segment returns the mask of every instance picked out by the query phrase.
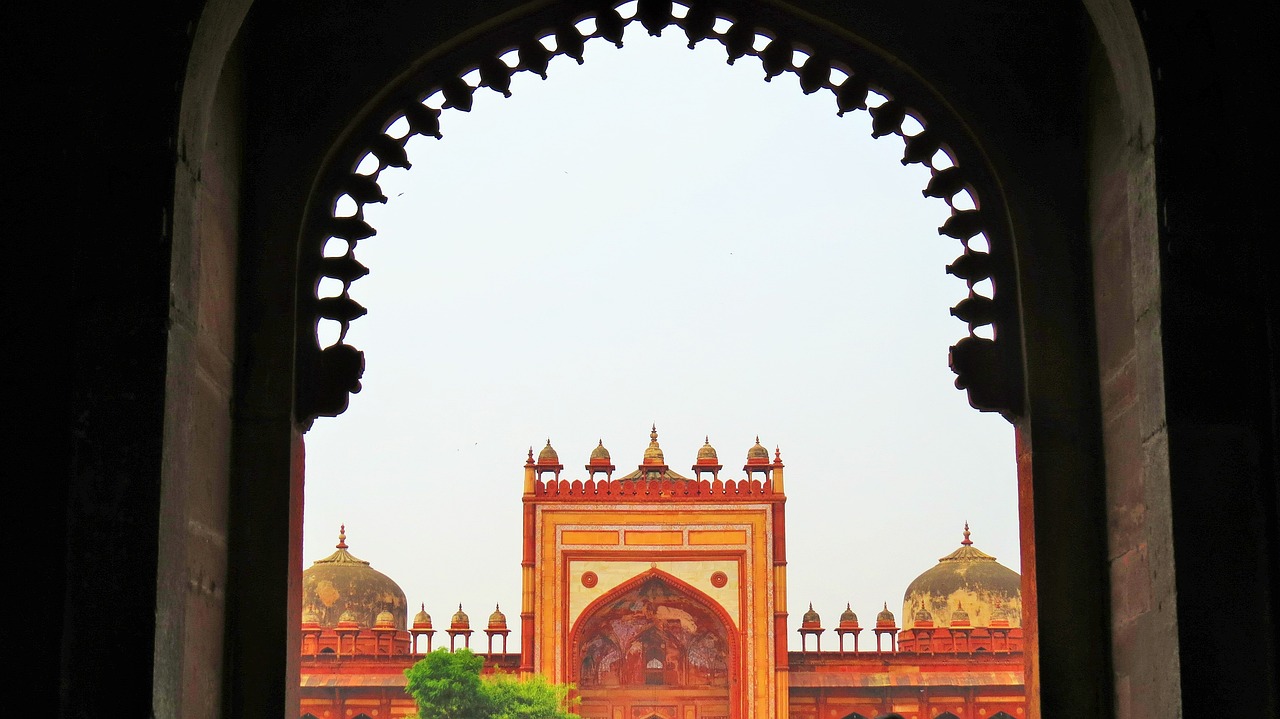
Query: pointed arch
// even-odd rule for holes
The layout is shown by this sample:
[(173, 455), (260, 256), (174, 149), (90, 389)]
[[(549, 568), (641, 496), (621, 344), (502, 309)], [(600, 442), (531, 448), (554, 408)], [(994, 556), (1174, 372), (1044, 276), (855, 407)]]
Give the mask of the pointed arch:
[[(592, 634), (603, 620), (610, 618), (610, 613), (619, 603), (655, 584), (664, 586), (676, 596), (691, 602), (720, 625), (721, 632), (698, 631), (698, 641), (707, 644), (703, 659), (709, 674), (719, 676), (712, 665), (722, 659), (724, 666), (723, 684), (730, 690), (730, 701), (736, 701), (732, 688), (738, 685), (742, 672), (743, 654), (736, 622), (723, 606), (694, 586), (660, 569), (654, 567), (623, 582), (589, 603), (574, 621), (569, 633), (566, 674), (570, 682), (582, 686), (584, 663), (594, 663), (593, 657), (585, 653), (593, 647), (593, 642), (610, 642), (618, 653), (625, 652), (631, 647), (618, 645), (618, 639)], [(652, 631), (653, 618), (650, 614), (633, 623), (634, 634), (621, 639), (623, 644), (643, 640), (648, 632)], [(645, 670), (666, 670), (666, 657), (644, 657), (646, 665), (658, 662)], [(667, 613), (677, 621), (686, 621), (677, 609)], [(695, 651), (694, 663), (701, 661)], [(723, 647), (712, 646), (723, 641)], [(698, 647), (688, 647), (690, 652)]]

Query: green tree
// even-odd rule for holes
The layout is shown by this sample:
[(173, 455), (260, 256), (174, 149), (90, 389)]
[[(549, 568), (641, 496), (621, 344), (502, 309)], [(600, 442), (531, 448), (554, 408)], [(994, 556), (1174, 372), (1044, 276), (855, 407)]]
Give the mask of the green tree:
[(553, 684), (539, 674), (523, 680), (511, 675), (499, 674), (481, 677), (484, 658), (466, 649), (451, 652), (442, 648), (430, 653), (405, 671), (407, 692), (415, 699), (420, 719), (581, 719), (568, 708), (578, 701), (569, 699), (570, 685)]

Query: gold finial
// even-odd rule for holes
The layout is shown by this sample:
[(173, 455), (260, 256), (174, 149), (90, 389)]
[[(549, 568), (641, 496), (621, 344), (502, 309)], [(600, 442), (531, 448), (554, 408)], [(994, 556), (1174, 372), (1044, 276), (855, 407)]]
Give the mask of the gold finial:
[(970, 532), (967, 520), (964, 525), (964, 533), (963, 531), (964, 538), (961, 543), (961, 544), (965, 546), (969, 546), (974, 543), (970, 540)]
[(340, 526), (339, 541), (335, 548), (342, 549), (347, 549), (348, 547), (345, 542), (346, 535), (345, 534), (345, 523)]
[(651, 441), (656, 442), (658, 435), (656, 431), (656, 423), (651, 425), (651, 431), (650, 435)]

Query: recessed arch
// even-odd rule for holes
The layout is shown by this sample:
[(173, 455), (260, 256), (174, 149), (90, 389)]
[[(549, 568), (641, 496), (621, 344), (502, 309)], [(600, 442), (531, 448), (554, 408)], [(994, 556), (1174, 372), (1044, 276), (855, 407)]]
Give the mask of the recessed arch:
[[(736, 623), (723, 606), (697, 588), (663, 570), (654, 567), (630, 578), (590, 602), (575, 620), (568, 634), (565, 676), (582, 691), (609, 685), (585, 680), (584, 669), (593, 665), (595, 645), (604, 640), (609, 642), (619, 664), (632, 652), (638, 665), (628, 672), (621, 667), (609, 667), (614, 685), (626, 687), (665, 685), (676, 689), (698, 687), (721, 688), (736, 717), (744, 711), (747, 699), (742, 688), (745, 665), (741, 636)], [(673, 637), (669, 643), (661, 636), (648, 637), (656, 631), (664, 632), (657, 619), (665, 615), (679, 619), (669, 619), (664, 623), (677, 625), (685, 641)], [(655, 588), (666, 595), (654, 602), (646, 598)], [(626, 616), (615, 616), (619, 604), (626, 604)], [(617, 631), (623, 624), (627, 638), (619, 638)], [(633, 611), (636, 604), (646, 607), (641, 612)]]
[[(313, 177), (327, 149), (345, 143), (349, 118), (387, 99), (387, 84), (418, 69), (401, 63), (401, 44), (349, 59), (351, 82), (320, 70), (300, 70), (305, 47), (319, 38), (360, 43), (398, 23), (399, 41), (411, 31), (435, 61), (465, 41), (503, 27), (513, 14), (528, 11), (508, 3), (448, 15), (435, 6), (384, 8), (376, 16), (310, 17), (305, 36), (286, 32), (301, 25), (291, 9), (255, 7), (246, 22), (250, 0), (213, 1), (198, 25), (187, 83), (182, 87), (181, 147), (185, 148), (174, 205), (189, 209), (202, 177), (224, 169), (242, 183), (247, 198), (239, 264), (244, 298), (253, 301), (234, 310), (242, 341), (235, 364), (240, 377), (226, 452), (235, 454), (232, 468), (201, 475), (176, 465), (166, 470), (165, 484), (184, 484), (198, 476), (216, 493), (232, 494), (227, 625), (229, 653), (251, 672), (223, 677), (236, 706), (265, 708), (290, 691), (284, 637), (297, 625), (300, 609), (289, 606), (289, 583), (298, 581), (288, 552), (299, 544), (300, 530), (286, 519), (301, 500), (301, 482), (288, 480), (298, 449), (294, 389), (312, 380), (294, 371), (296, 326), (291, 308), (305, 280), (295, 274), (303, 206), (312, 190), (300, 187), (301, 176)], [(1067, 188), (1084, 175), (1069, 162), (1044, 171), (1016, 172), (1010, 223), (1019, 230), (1021, 313), (1033, 321), (1025, 325), (1027, 420), (1020, 422), (1021, 462), (1036, 467), (1036, 493), (1025, 488), (1023, 524), (1025, 574), (1032, 575), (1037, 554), (1045, 564), (1037, 579), (1048, 591), (1040, 600), (1057, 622), (1043, 648), (1027, 648), (1035, 663), (1028, 680), (1044, 665), (1046, 695), (1059, 707), (1093, 717), (1107, 713), (1097, 702), (1109, 696), (1105, 552), (1095, 528), (1106, 525), (1097, 461), (1102, 424), (1088, 399), (1092, 321), (1088, 268), (1072, 239), (1087, 236), (1073, 199), (1042, 190)], [(1059, 109), (1078, 107), (1074, 85), (1061, 92), (1059, 75), (1033, 70), (1015, 78), (988, 47), (1002, 48), (1001, 27), (944, 7), (930, 9), (950, 40), (971, 33), (981, 41), (955, 48), (971, 77), (958, 79), (941, 67), (927, 47), (938, 39), (905, 30), (917, 26), (907, 9), (815, 6), (800, 1), (801, 14), (828, 29), (853, 28), (889, 47), (943, 90), (970, 89), (970, 97), (952, 96), (967, 115), (976, 107), (987, 115), (979, 135), (991, 140), (1014, 138), (993, 162), (1002, 169), (1065, 157), (1051, 135), (1032, 128), (1019, 140), (1011, 125), (1031, 116), (1053, 124), (1039, 97), (1008, 123), (991, 125), (992, 111), (976, 95), (1033, 91), (1039, 77), (1064, 98)], [(1083, 9), (1054, 10), (1040, 25), (1021, 23), (1015, 46), (1033, 60), (1053, 56), (1032, 46), (1048, 48), (1077, 31), (1072, 11), (1132, 51), (1109, 65), (1150, 95), (1141, 35), (1130, 8), (1091, 1)], [(232, 44), (244, 21), (254, 84), (246, 96), (262, 109), (248, 124), (251, 166), (246, 169), (206, 157), (209, 109), (236, 103), (234, 94), (215, 98), (219, 77), (236, 64)], [(204, 243), (185, 209), (174, 222), (175, 265), (194, 262), (193, 249)], [(167, 416), (183, 419), (188, 394), (166, 393)], [(162, 544), (178, 549), (193, 543), (180, 530), (162, 529)], [(181, 645), (158, 648), (156, 653), (182, 666)], [(179, 385), (197, 371), (177, 364), (170, 374)], [(185, 457), (183, 441), (165, 439), (166, 453)], [(316, 115), (315, 86), (325, 85), (325, 112)], [(1088, 186), (1112, 198), (1116, 191), (1093, 178)], [(173, 620), (184, 610), (175, 604), (158, 613)], [(1154, 233), (1136, 238), (1142, 248), (1155, 248)], [(194, 276), (175, 279), (177, 291), (189, 290)], [(276, 527), (274, 534), (245, 533), (246, 527)], [(1133, 197), (1119, 197), (1118, 202), (1143, 214)], [(275, 599), (280, 612), (262, 612), (262, 602)], [(1084, 587), (1089, 601), (1064, 600)], [(1079, 129), (1068, 110), (1061, 126)], [(1149, 116), (1150, 102), (1141, 102), (1140, 115)], [(220, 640), (211, 624), (208, 644)], [(1163, 675), (1176, 686), (1176, 673)]]

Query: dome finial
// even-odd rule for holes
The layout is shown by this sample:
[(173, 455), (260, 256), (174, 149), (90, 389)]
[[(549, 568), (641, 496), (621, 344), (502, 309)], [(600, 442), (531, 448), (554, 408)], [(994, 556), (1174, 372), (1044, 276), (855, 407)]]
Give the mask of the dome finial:
[(651, 425), (651, 431), (650, 436), (651, 440), (656, 442), (658, 435), (656, 431), (656, 422)]
[(346, 535), (345, 534), (345, 524), (340, 525), (339, 540), (335, 548), (342, 549), (347, 549), (348, 547), (345, 542)]
[(964, 530), (963, 532), (964, 538), (961, 543), (961, 544), (965, 546), (969, 546), (974, 543), (970, 540), (970, 534), (969, 525), (967, 520), (964, 525)]

